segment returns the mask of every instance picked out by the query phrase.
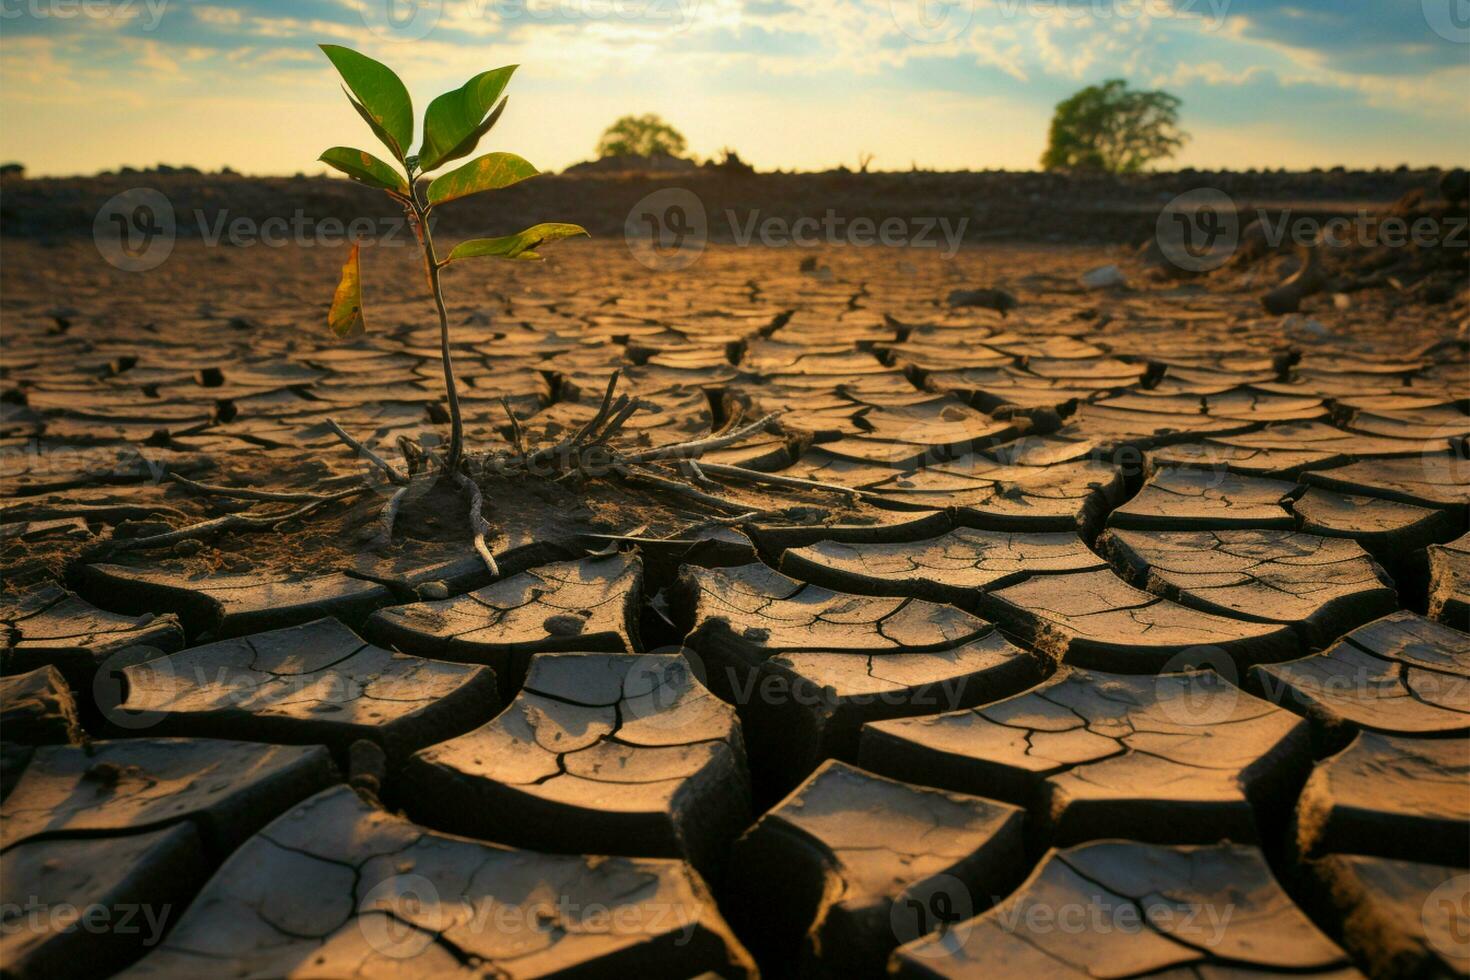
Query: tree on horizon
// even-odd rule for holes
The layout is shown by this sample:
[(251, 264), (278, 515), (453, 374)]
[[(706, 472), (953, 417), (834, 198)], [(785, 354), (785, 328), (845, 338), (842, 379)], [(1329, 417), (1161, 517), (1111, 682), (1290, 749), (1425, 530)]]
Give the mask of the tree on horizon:
[(1182, 100), (1166, 91), (1131, 91), (1123, 79), (1112, 79), (1087, 87), (1057, 105), (1051, 125), (1048, 146), (1041, 159), (1042, 169), (1103, 172), (1120, 174), (1137, 173), (1152, 162), (1173, 156), (1190, 137), (1178, 128), (1178, 111)]
[(605, 130), (598, 143), (597, 153), (600, 158), (623, 156), (651, 156), (663, 154), (676, 157), (682, 155), (687, 147), (687, 141), (679, 131), (656, 114), (649, 113), (641, 116), (628, 115), (620, 118)]

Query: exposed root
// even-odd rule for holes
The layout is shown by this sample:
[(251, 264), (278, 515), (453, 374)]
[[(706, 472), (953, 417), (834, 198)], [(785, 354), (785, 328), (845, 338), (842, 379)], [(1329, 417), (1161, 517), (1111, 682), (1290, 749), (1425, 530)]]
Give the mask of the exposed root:
[[(755, 520), (787, 517), (800, 511), (809, 519), (811, 506), (758, 509), (721, 493), (725, 481), (840, 494), (854, 501), (868, 494), (854, 488), (751, 470), (738, 466), (699, 461), (706, 453), (731, 446), (765, 432), (779, 417), (778, 412), (710, 436), (627, 453), (610, 444), (643, 405), (636, 397), (616, 394), (620, 372), (613, 372), (594, 415), (570, 437), (534, 451), (527, 444), (525, 430), (507, 398), (500, 399), (509, 420), (511, 450), (472, 455), (448, 473), (467, 496), (472, 545), (492, 577), (501, 574), (487, 542), (494, 532), (482, 512), (485, 497), (477, 479), (465, 470), (477, 464), (491, 464), (502, 477), (557, 480), (615, 478), (676, 498), (688, 505), (725, 515), (701, 520), (661, 540), (673, 540), (703, 528), (737, 525)], [(155, 548), (238, 530), (272, 529), (287, 521), (307, 516), (324, 505), (375, 489), (369, 478), (343, 491), (268, 491), (204, 484), (171, 474), (173, 480), (195, 492), (238, 499), (301, 504), (298, 508), (279, 514), (234, 514), (208, 520), (159, 535), (111, 542), (110, 551)], [(384, 475), (397, 488), (380, 511), (378, 541), (389, 544), (411, 480), (446, 462), (428, 446), (400, 436), (397, 444), (410, 473), (405, 474), (344, 431), (335, 420), (327, 419), (328, 426), (346, 446)], [(639, 531), (629, 535), (595, 535), (612, 540), (636, 541)]]
[(497, 578), (500, 573), (496, 562), (486, 543), (486, 537), (492, 530), (482, 514), (483, 496), (477, 483), (462, 472), (456, 471), (454, 475), (457, 481), (466, 491), (469, 498), (469, 518), (473, 534), (473, 545), (491, 575)]
[(391, 544), (395, 522), (403, 500), (409, 491), (410, 486), (404, 486), (397, 489), (384, 506), (380, 519), (382, 526), (379, 536), (380, 541), (384, 544)]
[(409, 481), (408, 476), (402, 473), (381, 457), (347, 433), (333, 419), (327, 418), (327, 424), (339, 438), (360, 456), (366, 459), (383, 473), (393, 483), (397, 485), (406, 485)]

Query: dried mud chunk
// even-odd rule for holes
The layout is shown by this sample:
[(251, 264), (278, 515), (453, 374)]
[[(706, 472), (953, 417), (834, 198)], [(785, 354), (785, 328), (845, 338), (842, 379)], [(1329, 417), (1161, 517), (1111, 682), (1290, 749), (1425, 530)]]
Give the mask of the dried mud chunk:
[(948, 650), (868, 654), (838, 653), (793, 653), (776, 655), (760, 664), (748, 694), (739, 699), (744, 732), (755, 769), (776, 792), (786, 792), (828, 757), (856, 762), (861, 728), (867, 722), (951, 711), (1008, 696), (1037, 682), (1042, 677), (1038, 661), (994, 631), (982, 638)]
[(990, 633), (990, 624), (956, 608), (905, 598), (881, 598), (844, 594), (799, 582), (757, 563), (725, 569), (709, 570), (686, 566), (681, 569), (676, 607), (690, 627), (685, 642), (703, 659), (705, 684), (726, 701), (735, 701), (761, 662), (777, 652), (839, 652), (865, 654), (948, 649)]
[(971, 448), (1006, 441), (1020, 434), (1014, 423), (999, 422), (951, 397), (932, 397), (928, 400), (907, 406), (884, 406), (865, 413), (856, 420), (860, 430), (866, 431), (872, 439), (920, 446), (935, 453), (958, 454)]
[[(42, 746), (0, 810), (4, 846), (6, 925), (0, 944), (8, 976), (95, 976), (122, 967), (160, 939), (216, 863), (278, 814), (335, 781), (336, 775), (324, 748), (292, 748), (251, 743), (179, 739), (141, 739), (92, 743), (89, 748)], [(104, 920), (78, 929), (52, 913), (65, 907), (107, 910)]]
[(1293, 528), (1294, 522), (1289, 507), (1289, 499), (1296, 489), (1295, 484), (1240, 476), (1235, 473), (1192, 469), (1166, 469), (1156, 472), (1134, 497), (1114, 510), (1108, 520), (1108, 527), (1139, 529), (1192, 530), (1236, 528)]
[(954, 509), (959, 524), (998, 529), (1041, 531), (1087, 529), (1098, 523), (1108, 507), (1122, 497), (1122, 478), (1114, 467), (1090, 460), (1061, 463), (1051, 466), (1006, 466), (970, 454), (944, 464), (894, 476), (868, 487), (875, 495), (869, 502), (897, 509)]
[(391, 601), (392, 593), (382, 585), (334, 571), (318, 575), (261, 572), (231, 573), (209, 572), (194, 576), (176, 571), (105, 564), (84, 565), (80, 571), (82, 587), (88, 594), (106, 600), (110, 606), (130, 611), (160, 609), (176, 613), (192, 636), (207, 630), (215, 637), (234, 636), (300, 624), (326, 616), (357, 622), (370, 611)]
[(77, 706), (64, 679), (56, 669), (48, 666), (24, 674), (0, 678), (0, 729), (7, 740), (30, 744), (77, 744), (83, 735), (77, 712)]
[(854, 514), (845, 514), (835, 523), (820, 523), (827, 515), (815, 511), (811, 516), (812, 523), (779, 524), (759, 522), (749, 525), (745, 528), (767, 553), (777, 555), (794, 548), (804, 547), (826, 540), (857, 544), (868, 543), (916, 542), (941, 535), (955, 528), (955, 520), (947, 511), (892, 511), (868, 507), (859, 507)]
[[(528, 976), (571, 974), (599, 977), (684, 978), (710, 969), (727, 976), (755, 976), (754, 965), (722, 921), (704, 884), (680, 861), (542, 855), (439, 834), (370, 806), (344, 786), (317, 794), (266, 827), (227, 860), (161, 945), (123, 976), (192, 978), (221, 973), (237, 976), (349, 976), (391, 974), (413, 976), (484, 976), (486, 972)], [(310, 896), (301, 891), (301, 882), (312, 882)]]
[(1400, 611), (1356, 629), (1328, 649), (1291, 662), (1252, 667), (1252, 683), (1272, 701), (1305, 714), (1328, 740), (1345, 740), (1360, 728), (1388, 734), (1444, 736), (1470, 734), (1470, 636), (1410, 612)]
[(622, 652), (637, 649), (637, 620), (642, 578), (642, 564), (634, 555), (619, 554), (551, 564), (504, 578), (482, 589), (454, 598), (384, 608), (373, 614), (366, 627), (367, 634), (379, 642), (425, 656), (494, 666), (506, 697), (516, 689), (532, 653), (557, 651)]
[(1059, 437), (1094, 442), (1109, 455), (1126, 446), (1142, 450), (1205, 437), (1237, 434), (1251, 429), (1255, 423), (1238, 419), (1218, 418), (1202, 413), (1173, 413), (1084, 403), (1067, 419), (1067, 423), (1058, 432)]
[(1246, 622), (1193, 609), (1130, 586), (1110, 571), (1040, 575), (982, 597), (980, 609), (996, 622), (1055, 659), (1080, 666), (1126, 673), (1152, 672), (1174, 665), (1178, 655), (1208, 647), (1208, 652), (1226, 654), (1238, 665), (1284, 660), (1299, 653), (1298, 642), (1289, 628), (1274, 624)]
[(76, 595), (57, 586), (48, 586), (0, 607), (0, 621), (6, 634), (3, 661), (4, 674), (26, 672), (48, 665), (55, 666), (71, 684), (81, 690), (90, 686), (97, 667), (112, 654), (131, 645), (149, 646), (165, 651), (177, 650), (184, 644), (184, 633), (176, 616), (124, 616), (98, 608)]
[(1428, 590), (1428, 615), (1458, 629), (1470, 629), (1470, 533), (1448, 544), (1428, 548), (1429, 585)]
[(202, 840), (215, 856), (222, 856), (286, 808), (338, 780), (327, 751), (319, 746), (282, 746), (212, 739), (143, 738), (92, 742), (87, 748), (48, 746), (38, 749), (16, 788), (0, 807), (5, 844), (40, 836), (94, 836), (129, 833), (186, 819), (197, 822)]
[(1470, 503), (1470, 461), (1451, 453), (1435, 454), (1425, 453), (1411, 458), (1376, 459), (1360, 461), (1338, 468), (1308, 473), (1304, 478), (1307, 483), (1344, 493), (1360, 494), (1450, 511), (1463, 526)]
[(1361, 732), (1345, 750), (1319, 764), (1308, 781), (1298, 802), (1296, 839), (1299, 852), (1308, 856), (1341, 852), (1470, 867), (1470, 739), (1411, 739)]
[(748, 820), (751, 803), (743, 746), (734, 711), (701, 686), (684, 658), (662, 654), (536, 654), (521, 691), (502, 714), (476, 730), (416, 753), (405, 772), (411, 813), (433, 826), (506, 843), (562, 853), (579, 851), (684, 858), (706, 871)]
[(1455, 517), (1447, 511), (1398, 501), (1338, 492), (1310, 486), (1292, 505), (1302, 531), (1328, 537), (1352, 538), (1397, 577), (1403, 574), (1407, 557), (1435, 542), (1446, 540), (1457, 532)]
[(972, 709), (929, 717), (877, 722), (864, 727), (858, 760), (865, 768), (898, 778), (964, 792), (980, 792), (1030, 808), (1038, 834), (1055, 844), (1113, 836), (1173, 843), (1260, 839), (1260, 825), (1285, 818), (1291, 795), (1311, 765), (1309, 728), (1290, 712), (1249, 696), (1209, 670), (1151, 678), (1066, 669), (1029, 692)]
[(738, 840), (732, 855), (732, 890), (740, 897), (731, 918), (756, 950), (771, 962), (792, 966), (804, 976), (881, 977), (890, 951), (903, 940), (917, 938), (934, 925), (919, 913), (947, 904), (965, 918), (988, 896), (1004, 892), (1025, 873), (1020, 809), (1002, 803), (915, 786), (877, 776), (840, 762), (828, 762)]
[(1104, 841), (1048, 852), (1042, 863), (1014, 895), (989, 912), (898, 948), (890, 962), (890, 976), (902, 978), (1016, 978), (1168, 975), (1173, 976), (1275, 975), (1357, 977), (1344, 952), (1320, 932), (1279, 886), (1259, 849), (1235, 844), (1172, 847), (1121, 841)]
[[(42, 838), (19, 842), (5, 850), (5, 928), (0, 934), (0, 955), (7, 977), (68, 980), (104, 976), (128, 965), (159, 941), (207, 877), (210, 866), (194, 825), (186, 821), (159, 829), (101, 838)], [(78, 918), (85, 912), (95, 917), (86, 928)], [(73, 909), (78, 919), (63, 914)]]
[(1423, 440), (1381, 438), (1346, 431), (1321, 422), (1293, 422), (1270, 426), (1263, 430), (1213, 438), (1203, 442), (1156, 450), (1148, 455), (1151, 470), (1172, 464), (1200, 466), (1222, 465), (1242, 475), (1282, 479), (1297, 479), (1302, 471), (1328, 468), (1368, 457), (1417, 456), (1424, 452)]
[(827, 540), (786, 552), (781, 558), (781, 570), (797, 578), (839, 590), (872, 595), (903, 595), (972, 608), (979, 592), (1009, 586), (1034, 574), (1098, 570), (1107, 566), (1074, 532), (1034, 533), (991, 531), (960, 527), (939, 537), (910, 543), (854, 544)]
[(1320, 647), (1358, 625), (1394, 611), (1399, 603), (1392, 585), (1368, 555), (1354, 542), (1277, 530), (1232, 530), (1185, 532), (1146, 532), (1111, 530), (1099, 544), (1132, 580), (1158, 595), (1207, 612), (1259, 622), (1279, 623), (1293, 627), (1307, 646)]
[(109, 712), (118, 727), (166, 735), (261, 739), (289, 744), (325, 744), (344, 759), (352, 741), (366, 738), (381, 745), (395, 765), (419, 748), (467, 730), (493, 712), (497, 704), (495, 676), (489, 668), (441, 662), (403, 655), (369, 644), (336, 620), (324, 619), (309, 624), (212, 643), (124, 669), (127, 698)]
[(1310, 863), (1309, 869), (1341, 924), (1342, 942), (1373, 977), (1470, 977), (1470, 943), (1464, 934), (1465, 910), (1470, 900), (1470, 877), (1463, 868), (1356, 855), (1335, 854)]

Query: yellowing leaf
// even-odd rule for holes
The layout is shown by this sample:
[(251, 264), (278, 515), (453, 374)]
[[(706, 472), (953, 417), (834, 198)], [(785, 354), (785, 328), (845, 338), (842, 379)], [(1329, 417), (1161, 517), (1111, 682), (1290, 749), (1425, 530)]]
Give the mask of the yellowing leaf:
[(329, 314), (329, 326), (334, 334), (343, 340), (365, 333), (365, 322), (363, 314), (359, 260), (360, 244), (353, 242), (348, 258), (342, 269), (341, 278), (335, 292)]
[(541, 257), (534, 250), (545, 242), (580, 235), (591, 237), (580, 225), (565, 223), (543, 223), (510, 236), (486, 239), (475, 239), (463, 242), (453, 249), (447, 261), (473, 257), (491, 257), (507, 259), (535, 260)]
[(319, 159), (359, 182), (408, 197), (410, 191), (406, 179), (384, 161), (364, 151), (348, 147), (333, 147), (324, 152)]
[(500, 189), (537, 175), (537, 169), (524, 159), (512, 153), (497, 152), (487, 154), (435, 179), (428, 188), (427, 197), (430, 204), (440, 204), (480, 192)]

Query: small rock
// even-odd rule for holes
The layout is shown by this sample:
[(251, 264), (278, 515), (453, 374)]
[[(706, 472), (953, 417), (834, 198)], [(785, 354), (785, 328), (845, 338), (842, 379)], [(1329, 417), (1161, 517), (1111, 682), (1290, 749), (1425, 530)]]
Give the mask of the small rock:
[(1082, 276), (1082, 284), (1089, 289), (1107, 289), (1124, 287), (1127, 283), (1126, 276), (1116, 264), (1095, 268)]
[(442, 600), (449, 598), (449, 588), (443, 581), (435, 580), (421, 584), (416, 590), (420, 598), (426, 600)]
[(176, 543), (173, 549), (174, 553), (182, 557), (188, 557), (199, 553), (203, 547), (203, 543), (195, 539), (186, 539)]
[(1349, 294), (1339, 292), (1333, 294), (1332, 299), (1335, 308), (1339, 310), (1349, 310), (1353, 304)]

